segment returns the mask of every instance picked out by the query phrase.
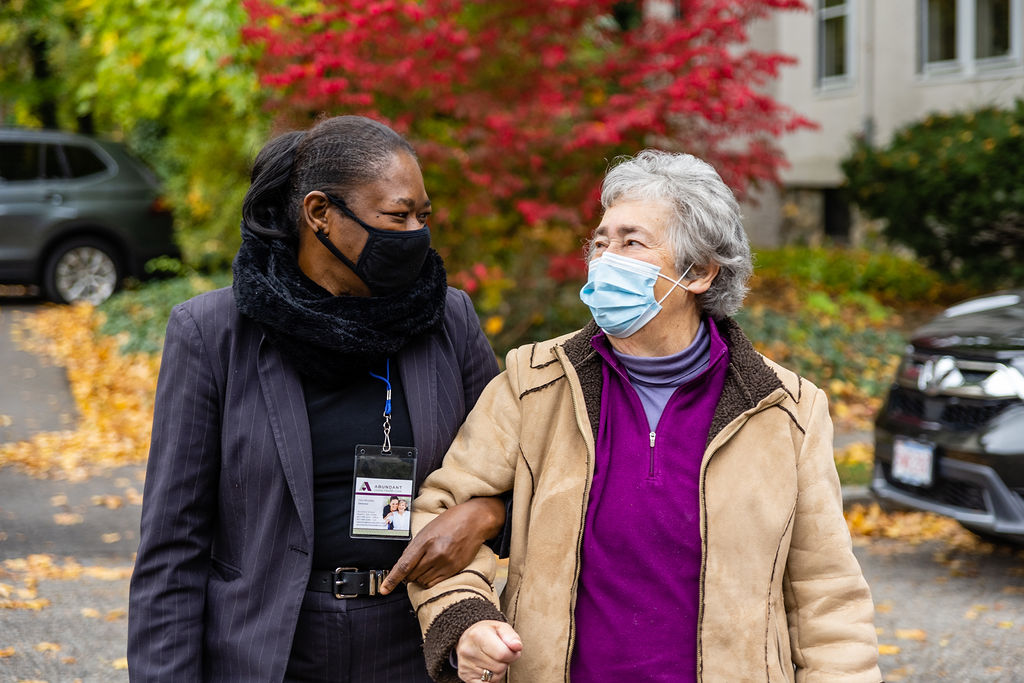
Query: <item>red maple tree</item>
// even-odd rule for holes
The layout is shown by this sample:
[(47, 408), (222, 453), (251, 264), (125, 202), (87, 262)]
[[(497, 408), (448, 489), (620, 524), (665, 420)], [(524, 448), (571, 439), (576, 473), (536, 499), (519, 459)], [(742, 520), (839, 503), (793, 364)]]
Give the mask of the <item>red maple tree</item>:
[(244, 37), (264, 47), (259, 69), (263, 83), (278, 92), (271, 104), (284, 125), (304, 125), (320, 112), (363, 114), (386, 121), (409, 137), (423, 161), (428, 190), (441, 210), (435, 221), (459, 226), (439, 241), (460, 267), (480, 259), (481, 248), (493, 255), (520, 248), (535, 237), (550, 254), (578, 251), (580, 238), (593, 226), (600, 180), (612, 158), (648, 147), (690, 152), (712, 163), (741, 198), (754, 183), (775, 183), (784, 160), (775, 141), (782, 134), (814, 124), (767, 96), (765, 87), (791, 59), (783, 54), (758, 52), (746, 47), (749, 23), (776, 10), (806, 9), (801, 0), (678, 0), (660, 5), (674, 7), (674, 16), (658, 17), (644, 11), (645, 3), (607, 0), (320, 0), (312, 10), (295, 9), (278, 0), (243, 0), (251, 20)]

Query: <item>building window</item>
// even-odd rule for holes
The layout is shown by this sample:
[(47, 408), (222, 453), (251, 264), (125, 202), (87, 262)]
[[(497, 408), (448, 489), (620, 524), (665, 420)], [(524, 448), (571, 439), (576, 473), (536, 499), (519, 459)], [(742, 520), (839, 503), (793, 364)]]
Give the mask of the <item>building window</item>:
[(930, 64), (955, 61), (957, 56), (957, 0), (926, 0), (927, 4), (925, 22), (925, 48), (926, 62)]
[(979, 59), (1007, 57), (1011, 57), (1010, 31), (1011, 11), (1010, 0), (978, 0), (975, 27), (975, 57)]
[(818, 85), (825, 87), (839, 85), (848, 85), (852, 72), (852, 50), (853, 42), (851, 34), (852, 23), (851, 16), (851, 7), (853, 0), (817, 0), (818, 72)]
[(992, 68), (1003, 68), (1021, 63), (1021, 0), (920, 0), (920, 26), (922, 71), (927, 74), (952, 73), (970, 76), (981, 70)]

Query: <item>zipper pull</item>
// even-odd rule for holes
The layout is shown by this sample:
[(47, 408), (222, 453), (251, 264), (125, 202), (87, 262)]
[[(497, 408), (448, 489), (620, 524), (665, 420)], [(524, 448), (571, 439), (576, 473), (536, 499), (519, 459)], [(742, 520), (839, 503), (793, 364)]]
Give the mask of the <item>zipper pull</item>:
[(656, 434), (653, 430), (650, 433), (650, 447), (653, 449), (655, 446), (655, 442)]

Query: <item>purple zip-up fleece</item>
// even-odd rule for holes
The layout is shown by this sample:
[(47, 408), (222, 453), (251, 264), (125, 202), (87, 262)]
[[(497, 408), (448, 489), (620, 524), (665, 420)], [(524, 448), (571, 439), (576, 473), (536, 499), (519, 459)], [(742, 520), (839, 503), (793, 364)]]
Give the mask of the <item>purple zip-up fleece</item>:
[(586, 517), (575, 616), (576, 635), (570, 679), (588, 683), (619, 683), (629, 681), (676, 683), (696, 678), (696, 638), (701, 562), (701, 541), (699, 525), (699, 474), (711, 422), (724, 383), (729, 353), (713, 322), (705, 321), (710, 334), (709, 363), (703, 372), (686, 380), (673, 393), (652, 432), (642, 401), (603, 332), (592, 339), (592, 344), (604, 360), (601, 409), (594, 475)]

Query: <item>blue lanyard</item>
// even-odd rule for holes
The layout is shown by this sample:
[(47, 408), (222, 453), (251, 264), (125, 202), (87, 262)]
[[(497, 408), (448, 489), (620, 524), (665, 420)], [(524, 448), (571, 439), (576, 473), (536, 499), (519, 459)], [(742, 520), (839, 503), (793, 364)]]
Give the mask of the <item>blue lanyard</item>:
[(370, 372), (371, 377), (381, 380), (386, 384), (386, 398), (383, 416), (384, 420), (383, 426), (384, 440), (381, 451), (385, 453), (391, 453), (390, 433), (391, 427), (390, 422), (392, 409), (391, 405), (392, 391), (392, 387), (390, 381), (390, 359), (386, 359), (386, 376), (383, 377)]

